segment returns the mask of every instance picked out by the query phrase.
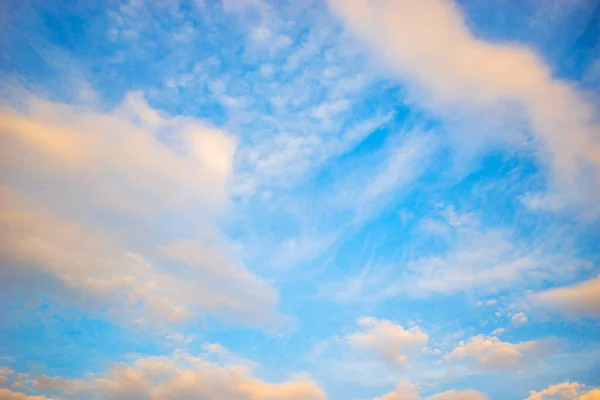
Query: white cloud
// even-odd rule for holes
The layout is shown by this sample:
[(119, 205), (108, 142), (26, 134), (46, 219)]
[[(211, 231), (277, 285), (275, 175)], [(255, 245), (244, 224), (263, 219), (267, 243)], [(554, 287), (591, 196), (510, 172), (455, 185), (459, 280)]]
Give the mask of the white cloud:
[(497, 300), (495, 299), (489, 299), (491, 300), (483, 301), (478, 301), (477, 304), (479, 306), (493, 306), (497, 304)]
[[(406, 82), (419, 102), (451, 121), (461, 120), (463, 127), (478, 116), (484, 115), (489, 125), (498, 119), (506, 121), (506, 116), (499, 116), (508, 111), (513, 120), (525, 117), (539, 146), (539, 157), (551, 172), (550, 188), (567, 188), (570, 201), (582, 202), (595, 210), (596, 204), (600, 162), (600, 146), (595, 138), (600, 131), (595, 110), (571, 84), (554, 78), (550, 69), (535, 52), (521, 45), (492, 43), (476, 38), (470, 31), (458, 5), (448, 0), (404, 0), (400, 1), (330, 0), (331, 8), (343, 19), (347, 26), (374, 50), (393, 72)], [(466, 130), (472, 133), (468, 138), (461, 139), (462, 144), (480, 140), (471, 128)], [(488, 128), (488, 140), (509, 140), (500, 135), (495, 136)], [(506, 129), (502, 129), (502, 135), (506, 136)], [(596, 172), (589, 172), (591, 166)], [(528, 126), (521, 123), (521, 128)]]
[(346, 339), (350, 346), (360, 349), (374, 356), (390, 366), (408, 367), (413, 359), (424, 349), (429, 339), (428, 335), (417, 326), (407, 329), (388, 320), (381, 320), (369, 317), (362, 317), (357, 320), (357, 324), (363, 329), (361, 331), (347, 335)]
[[(473, 214), (468, 217), (457, 216), (453, 211), (447, 223), (452, 224), (452, 218), (462, 218), (462, 222), (454, 227), (450, 250), (444, 253), (421, 257), (407, 263), (408, 272), (400, 284), (392, 285), (388, 290), (394, 294), (404, 290), (418, 297), (430, 293), (443, 293), (448, 294), (473, 290), (485, 293), (490, 293), (513, 286), (525, 277), (553, 279), (558, 280), (560, 276), (568, 273), (562, 266), (574, 262), (565, 252), (557, 253), (552, 247), (552, 240), (537, 244), (530, 244), (517, 240), (509, 230), (498, 228), (484, 228)], [(495, 301), (490, 301), (485, 304), (493, 305)]]
[(429, 134), (416, 131), (409, 134), (397, 143), (391, 144), (385, 157), (385, 161), (377, 171), (372, 175), (367, 184), (359, 188), (360, 193), (356, 193), (356, 200), (358, 207), (362, 208), (371, 207), (387, 197), (392, 193), (396, 192), (414, 182), (426, 170), (428, 163), (428, 157), (433, 153), (436, 148), (435, 139)]
[(496, 336), (498, 336), (502, 334), (507, 331), (507, 328), (495, 328), (491, 333), (491, 335)]
[[(369, 265), (359, 273), (346, 279), (343, 284), (333, 285), (328, 290), (332, 297), (341, 301), (379, 301), (402, 294), (414, 297), (423, 297), (438, 294), (450, 295), (464, 291), (485, 294), (495, 293), (502, 289), (513, 288), (527, 280), (529, 285), (542, 279), (558, 281), (572, 275), (577, 268), (567, 269), (565, 265), (579, 266), (582, 262), (578, 260), (562, 247), (560, 253), (555, 249), (559, 247), (551, 236), (542, 241), (531, 243), (520, 240), (509, 230), (503, 228), (483, 227), (475, 214), (458, 214), (448, 207), (439, 212), (446, 221), (440, 220), (446, 227), (447, 250), (395, 263), (391, 265), (374, 267)], [(494, 300), (478, 303), (493, 305)]]
[(552, 312), (559, 313), (568, 318), (576, 318), (583, 317), (596, 318), (600, 317), (600, 276), (580, 283), (569, 286), (550, 289), (529, 296), (528, 303), (531, 307), (545, 309)]
[(477, 335), (471, 338), (466, 342), (461, 341), (458, 346), (447, 355), (446, 359), (450, 361), (464, 361), (479, 369), (494, 371), (515, 371), (545, 355), (548, 350), (548, 343), (541, 341), (532, 341), (516, 343), (503, 342), (496, 337), (492, 336)]
[[(215, 362), (183, 352), (179, 352), (169, 356), (140, 357), (128, 364), (122, 363), (114, 364), (102, 374), (91, 374), (83, 379), (71, 380), (41, 375), (37, 375), (27, 382), (26, 390), (60, 396), (63, 399), (93, 398), (100, 400), (127, 399), (170, 400), (189, 398), (224, 398), (234, 400), (320, 400), (325, 398), (324, 394), (314, 382), (305, 376), (279, 383), (271, 383), (263, 381), (253, 376), (251, 366), (227, 362)], [(28, 396), (9, 390), (0, 390), (0, 400), (41, 400), (47, 397)]]
[(521, 312), (514, 314), (511, 319), (511, 322), (514, 327), (518, 327), (526, 324), (529, 322), (526, 314), (522, 312)]
[(392, 140), (380, 151), (373, 154), (370, 158), (362, 160), (359, 168), (355, 168), (347, 173), (340, 185), (336, 185), (334, 205), (341, 210), (350, 212), (353, 223), (360, 224), (375, 215), (391, 201), (407, 193), (410, 189), (411, 184), (415, 183), (425, 172), (429, 166), (430, 156), (438, 149), (435, 135), (422, 131), (417, 127), (407, 127), (397, 133), (397, 137)]

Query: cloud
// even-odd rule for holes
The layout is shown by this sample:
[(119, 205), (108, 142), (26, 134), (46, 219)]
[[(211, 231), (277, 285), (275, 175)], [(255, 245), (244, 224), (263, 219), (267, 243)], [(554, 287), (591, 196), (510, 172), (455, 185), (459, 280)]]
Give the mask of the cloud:
[(600, 390), (596, 389), (588, 390), (585, 389), (585, 385), (575, 382), (566, 381), (561, 383), (549, 386), (549, 387), (538, 392), (532, 390), (527, 400), (552, 400), (556, 399), (567, 400), (595, 400), (600, 399)]
[(426, 399), (430, 400), (485, 400), (489, 398), (486, 395), (480, 392), (473, 390), (451, 390), (443, 392), (431, 396)]
[[(132, 93), (114, 110), (106, 112), (24, 96), (18, 108), (3, 106), (0, 110), (0, 132), (2, 176), (0, 222), (7, 236), (0, 246), (3, 281), (13, 283), (23, 278), (24, 267), (56, 280), (63, 285), (62, 291), (84, 294), (71, 299), (76, 303), (99, 308), (108, 306), (108, 313), (120, 320), (145, 324), (155, 320), (173, 323), (181, 322), (205, 312), (254, 326), (274, 326), (279, 317), (275, 309), (279, 298), (273, 288), (246, 269), (234, 255), (233, 247), (216, 228), (216, 221), (227, 208), (229, 197), (228, 187), (233, 168), (235, 141), (226, 133), (194, 118), (168, 116), (150, 107), (139, 94)], [(162, 220), (179, 225), (173, 234), (167, 234)], [(188, 225), (203, 227), (189, 230)]]
[(509, 329), (507, 328), (503, 328), (502, 327), (494, 329), (491, 333), (492, 336), (498, 336), (504, 333)]
[[(166, 116), (151, 108), (138, 93), (129, 93), (121, 106), (111, 112), (103, 113), (81, 107), (50, 102), (31, 96), (23, 98), (24, 108), (19, 110), (4, 106), (0, 110), (2, 116), (0, 128), (3, 150), (2, 165), (5, 176), (22, 186), (28, 184), (38, 191), (42, 190), (41, 181), (54, 188), (49, 199), (52, 203), (68, 203), (70, 208), (90, 206), (107, 211), (140, 214), (158, 211), (165, 208), (169, 210), (201, 206), (221, 209), (228, 199), (227, 182), (232, 172), (235, 141), (224, 132), (206, 125), (197, 119)], [(23, 169), (23, 160), (27, 160), (27, 166)]]
[(513, 232), (504, 228), (486, 227), (482, 226), (476, 215), (459, 215), (449, 206), (444, 212), (444, 217), (452, 228), (453, 235), (448, 252), (420, 257), (407, 263), (408, 272), (401, 283), (389, 289), (393, 292), (406, 291), (418, 296), (430, 293), (442, 293), (449, 294), (472, 290), (488, 293), (512, 287), (526, 276), (536, 280), (541, 278), (557, 280), (560, 273), (565, 274), (564, 268), (558, 269), (557, 265), (563, 266), (577, 261), (564, 252), (555, 252), (551, 238), (540, 244), (534, 243), (528, 244), (516, 238)]
[(543, 341), (532, 341), (516, 343), (503, 342), (496, 337), (492, 336), (477, 335), (471, 338), (466, 342), (461, 341), (458, 346), (447, 355), (446, 359), (450, 361), (464, 361), (479, 369), (491, 371), (515, 371), (538, 359), (546, 354), (548, 350), (548, 343)]
[(514, 314), (511, 319), (511, 324), (515, 327), (521, 326), (526, 324), (529, 322), (527, 317), (525, 313), (521, 312)]
[(350, 206), (354, 208), (358, 219), (364, 218), (381, 209), (382, 205), (389, 201), (390, 197), (407, 190), (427, 169), (431, 155), (437, 150), (436, 138), (430, 133), (422, 132), (418, 129), (411, 129), (399, 139), (391, 142), (385, 152), (381, 154), (383, 160), (374, 171), (369, 171), (369, 177), (362, 177), (366, 184), (356, 184), (360, 176), (350, 175), (352, 187), (342, 193), (348, 201)]
[(420, 396), (418, 389), (415, 385), (407, 382), (400, 382), (396, 387), (395, 391), (387, 394), (383, 396), (372, 399), (373, 400), (486, 400), (489, 398), (484, 394), (474, 390), (450, 390), (431, 395), (432, 396), (424, 397)]
[(357, 324), (363, 329), (361, 331), (347, 335), (346, 339), (349, 345), (362, 350), (374, 356), (385, 363), (391, 366), (408, 367), (413, 359), (424, 349), (429, 339), (428, 335), (417, 326), (407, 329), (388, 320), (382, 320), (370, 317), (362, 317), (357, 320)]
[(51, 400), (55, 399), (43, 396), (38, 396), (34, 395), (30, 396), (22, 393), (7, 389), (0, 389), (0, 400)]
[(578, 400), (600, 400), (600, 389), (595, 389), (590, 392), (582, 395), (583, 396), (580, 396)]
[[(412, 297), (425, 297), (437, 294), (451, 295), (459, 292), (494, 293), (507, 288), (514, 288), (525, 280), (529, 282), (538, 282), (542, 279), (557, 281), (573, 273), (565, 265), (581, 265), (580, 261), (571, 256), (563, 247), (558, 251), (554, 239), (550, 237), (543, 241), (531, 243), (521, 240), (510, 230), (504, 228), (483, 226), (476, 214), (458, 213), (450, 206), (442, 209), (437, 213), (442, 217), (438, 222), (444, 226), (446, 245), (441, 251), (414, 257), (405, 261), (396, 262), (393, 268), (374, 268), (368, 264), (358, 275), (349, 277), (344, 284), (328, 289), (334, 294), (330, 297), (341, 300), (379, 301), (400, 295), (408, 295)], [(493, 301), (481, 304), (493, 305)]]
[[(228, 363), (208, 361), (202, 356), (195, 356), (182, 352), (178, 352), (170, 356), (141, 357), (128, 364), (122, 363), (114, 364), (101, 375), (93, 375), (77, 381), (39, 375), (27, 382), (28, 390), (58, 396), (63, 399), (91, 398), (101, 400), (133, 399), (164, 400), (190, 398), (225, 398), (235, 400), (320, 400), (325, 398), (324, 394), (313, 381), (305, 377), (299, 377), (280, 383), (271, 383), (263, 381), (253, 376), (252, 369), (245, 364)], [(41, 400), (47, 397), (29, 397), (12, 391), (4, 390), (0, 395), (0, 399), (21, 400)]]
[(577, 318), (581, 317), (596, 318), (600, 317), (600, 276), (580, 283), (569, 286), (550, 289), (542, 292), (530, 295), (528, 300), (528, 304), (535, 308), (545, 309), (549, 311), (561, 314), (568, 318)]
[[(440, 0), (369, 1), (365, 0), (329, 0), (331, 8), (357, 36), (370, 46), (393, 72), (407, 83), (417, 101), (450, 121), (458, 121), (464, 127), (485, 116), (488, 126), (508, 123), (507, 114), (513, 121), (525, 118), (539, 148), (539, 157), (551, 172), (550, 188), (569, 188), (569, 200), (585, 204), (595, 210), (600, 166), (600, 145), (597, 140), (600, 130), (595, 109), (572, 84), (554, 78), (551, 70), (535, 52), (522, 45), (493, 43), (476, 38), (470, 31), (459, 6), (452, 1)], [(472, 129), (466, 129), (470, 137), (461, 139), (462, 144), (481, 140)], [(511, 141), (510, 137), (503, 137), (488, 130), (486, 140)], [(520, 123), (521, 128), (527, 127), (527, 123)]]

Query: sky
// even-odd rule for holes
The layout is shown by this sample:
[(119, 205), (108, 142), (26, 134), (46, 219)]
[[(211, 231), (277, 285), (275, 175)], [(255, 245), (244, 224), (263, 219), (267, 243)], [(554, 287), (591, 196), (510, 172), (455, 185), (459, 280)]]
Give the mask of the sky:
[(594, 0), (139, 0), (75, 1), (3, 0), (0, 11), (0, 400), (600, 400), (600, 1)]

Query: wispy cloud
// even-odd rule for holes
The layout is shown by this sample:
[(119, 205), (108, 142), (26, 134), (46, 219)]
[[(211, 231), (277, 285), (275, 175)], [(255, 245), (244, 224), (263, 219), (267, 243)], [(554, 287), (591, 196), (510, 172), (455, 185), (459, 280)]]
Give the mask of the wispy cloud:
[[(374, 50), (392, 71), (411, 87), (416, 100), (422, 105), (451, 120), (458, 116), (467, 120), (477, 114), (501, 113), (503, 119), (519, 119), (523, 114), (530, 125), (541, 162), (548, 166), (551, 173), (550, 184), (551, 189), (567, 188), (569, 200), (583, 203), (593, 208), (599, 194), (589, 187), (598, 187), (598, 170), (600, 166), (600, 148), (596, 140), (600, 131), (594, 107), (570, 83), (553, 78), (552, 71), (535, 52), (522, 45), (512, 43), (498, 44), (484, 41), (474, 36), (465, 22), (465, 17), (458, 5), (452, 2), (439, 0), (371, 3), (361, 0), (347, 2), (332, 0), (330, 5), (352, 31)], [(519, 112), (510, 111), (511, 103), (520, 107)], [(563, 131), (570, 131), (568, 140)], [(494, 135), (488, 130), (488, 139)], [(465, 138), (462, 143), (471, 139)]]

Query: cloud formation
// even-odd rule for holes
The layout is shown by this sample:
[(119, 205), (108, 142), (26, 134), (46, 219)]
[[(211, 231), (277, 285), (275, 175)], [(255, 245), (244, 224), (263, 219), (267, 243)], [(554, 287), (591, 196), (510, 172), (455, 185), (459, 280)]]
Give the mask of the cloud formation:
[(391, 366), (408, 367), (412, 361), (426, 345), (429, 339), (428, 335), (417, 326), (407, 329), (388, 320), (383, 320), (370, 317), (362, 317), (357, 320), (357, 324), (362, 330), (358, 332), (349, 334), (345, 337), (350, 346), (360, 349), (374, 356), (385, 363)]
[(521, 312), (514, 314), (511, 319), (511, 322), (514, 327), (518, 327), (526, 324), (529, 322), (528, 318), (526, 314), (522, 312)]
[(541, 341), (532, 341), (516, 343), (504, 342), (497, 337), (491, 336), (478, 335), (469, 339), (467, 342), (461, 341), (458, 346), (447, 355), (446, 359), (450, 361), (464, 361), (476, 368), (491, 371), (515, 371), (540, 358), (546, 355), (548, 351), (548, 343)]
[[(477, 214), (456, 212), (452, 206), (441, 208), (437, 219), (425, 219), (430, 223), (426, 227), (426, 236), (442, 237), (447, 243), (443, 250), (418, 256), (403, 262), (397, 262), (394, 268), (376, 268), (368, 265), (358, 274), (347, 279), (344, 285), (332, 285), (333, 298), (345, 301), (355, 300), (380, 301), (390, 298), (407, 295), (417, 298), (428, 297), (438, 294), (453, 295), (461, 292), (487, 294), (509, 289), (515, 290), (526, 282), (530, 285), (544, 279), (550, 281), (560, 281), (577, 269), (565, 269), (566, 265), (578, 266), (584, 264), (569, 253), (565, 246), (559, 247), (551, 237), (544, 241), (530, 243), (520, 239), (512, 230), (502, 227), (485, 226)], [(487, 305), (493, 305), (495, 301), (489, 301)]]
[[(129, 399), (160, 400), (195, 399), (267, 400), (323, 400), (325, 396), (321, 389), (311, 380), (305, 377), (301, 377), (280, 383), (271, 383), (263, 381), (253, 376), (251, 368), (245, 365), (233, 364), (207, 360), (208, 355), (194, 356), (184, 352), (179, 352), (169, 356), (141, 357), (129, 364), (121, 363), (114, 364), (102, 375), (75, 380), (41, 375), (26, 375), (20, 379), (26, 392), (37, 392), (67, 400), (84, 398), (98, 400), (120, 400)], [(1, 389), (0, 400), (40, 400), (48, 397), (26, 394), (17, 390)], [(10, 380), (14, 379), (13, 374), (7, 374)]]
[(534, 294), (529, 297), (529, 302), (531, 306), (548, 310), (548, 311), (561, 314), (567, 318), (578, 318), (582, 317), (595, 318), (600, 318), (600, 276), (580, 283), (564, 287), (553, 288), (539, 293)]
[[(235, 142), (229, 135), (194, 118), (171, 117), (151, 108), (139, 94), (132, 93), (117, 108), (109, 112), (45, 101), (35, 97), (24, 97), (20, 108), (3, 107), (0, 111), (0, 138), (2, 146), (2, 203), (0, 217), (4, 238), (1, 247), (3, 281), (28, 285), (23, 266), (60, 282), (63, 287), (60, 291), (81, 293), (79, 303), (109, 308), (109, 313), (120, 320), (148, 324), (155, 320), (176, 323), (204, 313), (222, 316), (254, 326), (273, 326), (279, 318), (275, 309), (279, 297), (273, 288), (249, 271), (233, 255), (232, 247), (216, 229), (215, 220), (226, 208), (229, 200), (228, 181), (232, 173)], [(182, 214), (189, 215), (185, 224), (179, 224), (180, 237), (164, 239), (163, 231), (156, 221)]]
[(600, 399), (600, 389), (595, 389), (587, 390), (585, 385), (575, 382), (566, 381), (558, 384), (551, 385), (547, 388), (537, 392), (532, 390), (527, 400), (585, 400), (596, 400)]
[(396, 387), (394, 391), (373, 399), (371, 400), (486, 400), (489, 398), (484, 394), (474, 390), (450, 390), (442, 392), (426, 397), (422, 397), (419, 393), (418, 388), (413, 384), (406, 382), (400, 382)]
[[(449, 0), (407, 0), (399, 1), (383, 0), (372, 2), (365, 0), (329, 0), (331, 7), (354, 33), (373, 49), (393, 72), (412, 88), (418, 102), (445, 117), (456, 120), (457, 116), (464, 120), (475, 119), (477, 115), (486, 114), (489, 125), (493, 125), (494, 113), (508, 114), (515, 120), (525, 117), (540, 148), (539, 156), (551, 171), (550, 187), (570, 188), (569, 199), (595, 208), (593, 199), (597, 198), (600, 161), (600, 145), (598, 141), (600, 130), (595, 109), (571, 83), (554, 78), (551, 70), (535, 52), (522, 45), (490, 43), (475, 37), (468, 27), (463, 14), (457, 4)], [(513, 111), (516, 104), (521, 112)], [(493, 134), (486, 130), (491, 139)]]

